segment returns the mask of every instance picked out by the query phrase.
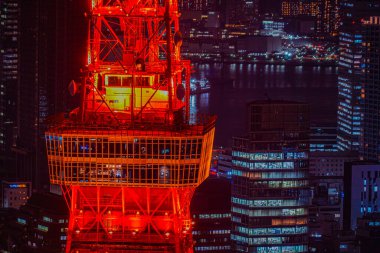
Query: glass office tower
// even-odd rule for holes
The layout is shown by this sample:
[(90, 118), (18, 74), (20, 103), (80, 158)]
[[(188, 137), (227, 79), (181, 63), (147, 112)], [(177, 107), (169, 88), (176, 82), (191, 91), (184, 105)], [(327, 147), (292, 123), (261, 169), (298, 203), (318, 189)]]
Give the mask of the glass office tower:
[(310, 201), (308, 174), (309, 138), (309, 122), (308, 105), (301, 103), (282, 101), (268, 101), (255, 101), (249, 105), (249, 131), (247, 137), (234, 138), (232, 156), (233, 167), (232, 172), (232, 185), (231, 210), (232, 224), (231, 237), (235, 252), (276, 253), (308, 252), (308, 208)]
[(377, 159), (377, 154), (380, 149), (377, 143), (379, 134), (377, 129), (378, 125), (377, 120), (378, 116), (378, 88), (379, 66), (378, 62), (379, 56), (378, 49), (379, 29), (378, 18), (380, 11), (380, 3), (377, 1), (367, 1), (341, 0), (341, 26), (339, 30), (339, 53), (338, 76), (338, 97), (337, 120), (337, 140), (338, 150), (345, 151), (360, 151), (362, 159)]

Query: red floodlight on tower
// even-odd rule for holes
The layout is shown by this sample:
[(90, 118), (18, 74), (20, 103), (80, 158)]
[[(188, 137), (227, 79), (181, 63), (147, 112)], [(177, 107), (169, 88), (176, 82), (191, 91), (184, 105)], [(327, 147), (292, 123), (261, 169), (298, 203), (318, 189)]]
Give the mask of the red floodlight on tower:
[(72, 82), (69, 89), (72, 94), (80, 93), (82, 105), (65, 117), (56, 117), (46, 133), (46, 141), (51, 183), (60, 185), (70, 210), (66, 252), (192, 252), (191, 226), (189, 206), (195, 188), (208, 177), (214, 133), (215, 117), (193, 117), (189, 112), (190, 82), (190, 62), (181, 59), (180, 50), (182, 40), (178, 21), (179, 15), (176, 0), (92, 0), (86, 17), (89, 21), (88, 65), (79, 84)]

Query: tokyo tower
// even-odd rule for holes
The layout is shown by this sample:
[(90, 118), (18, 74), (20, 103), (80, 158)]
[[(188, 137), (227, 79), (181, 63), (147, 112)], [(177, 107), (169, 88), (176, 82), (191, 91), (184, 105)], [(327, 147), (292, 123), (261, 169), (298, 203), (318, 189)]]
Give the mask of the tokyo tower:
[(179, 30), (179, 14), (176, 0), (93, 0), (88, 2), (88, 11), (85, 15), (88, 22), (88, 36), (87, 65), (83, 69), (80, 81), (69, 83), (70, 94), (82, 97), (80, 106), (68, 114), (54, 116), (45, 135), (51, 184), (60, 185), (70, 211), (67, 238), (66, 252), (80, 253), (85, 252), (192, 252), (191, 221), (189, 207), (195, 188), (208, 177), (215, 129), (215, 117), (189, 115), (191, 62), (181, 59), (182, 36)]

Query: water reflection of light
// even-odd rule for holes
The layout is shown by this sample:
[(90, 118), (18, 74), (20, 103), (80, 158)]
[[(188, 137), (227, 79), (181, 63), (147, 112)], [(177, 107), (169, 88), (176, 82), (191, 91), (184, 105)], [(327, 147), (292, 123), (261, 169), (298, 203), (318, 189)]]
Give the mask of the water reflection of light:
[(302, 73), (303, 69), (303, 66), (296, 66), (295, 70), (297, 74), (298, 73)]
[(197, 96), (195, 95), (191, 95), (190, 98), (190, 114), (195, 115), (196, 115), (198, 111), (197, 100)]
[(192, 117), (190, 119), (190, 124), (192, 124), (196, 123), (195, 121), (196, 117), (194, 116), (201, 114), (207, 114), (209, 111), (210, 97), (210, 93), (208, 92), (200, 94), (195, 94), (190, 96), (190, 115), (192, 115)]
[(249, 75), (252, 71), (252, 64), (248, 64), (247, 66), (247, 70), (249, 71), (247, 71)]
[(200, 108), (202, 112), (208, 111), (209, 107), (209, 99), (210, 95), (207, 91), (207, 93), (202, 93), (199, 98), (199, 102)]
[[(308, 101), (315, 116), (325, 120), (330, 115), (335, 115), (333, 106), (329, 105), (335, 103), (335, 79), (336, 67), (321, 67), (319, 71), (311, 66), (298, 67), (291, 65), (282, 65), (276, 66), (272, 72), (271, 67), (267, 67), (263, 64), (256, 63), (249, 66), (243, 66), (243, 71), (240, 71), (240, 64), (226, 64), (218, 63), (216, 64), (210, 64), (209, 69), (204, 68), (200, 69), (198, 64), (194, 65), (194, 75), (198, 78), (205, 76), (211, 81), (213, 87), (209, 94), (199, 94), (191, 96), (190, 101), (190, 110), (192, 114), (196, 113), (201, 114), (209, 112), (215, 113), (219, 118), (219, 127), (216, 136), (215, 143), (223, 145), (231, 145), (232, 133), (245, 132), (243, 122), (245, 118), (246, 102), (256, 99), (266, 98), (265, 94), (272, 99), (282, 99), (286, 98), (297, 101)], [(241, 83), (245, 88), (240, 88)], [(265, 73), (266, 68), (268, 72)]]

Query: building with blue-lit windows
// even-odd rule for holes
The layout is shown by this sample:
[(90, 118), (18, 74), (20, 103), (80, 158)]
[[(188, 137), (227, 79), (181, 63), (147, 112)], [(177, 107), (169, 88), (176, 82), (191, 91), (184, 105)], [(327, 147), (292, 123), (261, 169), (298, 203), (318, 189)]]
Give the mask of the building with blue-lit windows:
[(357, 26), (349, 26), (340, 33), (339, 42), (340, 51), (339, 58), (338, 90), (337, 135), (337, 139), (338, 149), (344, 151), (355, 151), (359, 150), (359, 141), (362, 121), (361, 112), (361, 103), (360, 105), (362, 86), (361, 81), (362, 37), (360, 30)]
[(309, 153), (309, 110), (307, 104), (294, 102), (265, 100), (267, 101), (256, 101), (249, 104), (249, 130), (246, 137), (233, 138), (232, 161), (233, 165), (232, 174), (231, 218), (232, 222), (231, 236), (232, 246), (235, 252), (269, 253), (295, 253), (308, 251), (308, 209), (310, 202), (310, 197), (308, 169)]
[(360, 161), (356, 162), (346, 163), (344, 169), (344, 188), (343, 211), (343, 230), (350, 230), (354, 231), (357, 227), (357, 219), (371, 213), (380, 212), (380, 200), (379, 196), (380, 184), (380, 164), (373, 162)]
[(363, 104), (363, 140), (361, 144), (360, 153), (361, 158), (365, 160), (373, 160), (380, 161), (380, 81), (380, 7), (377, 16), (372, 16), (362, 20), (363, 34), (363, 79), (363, 95), (364, 99)]
[(377, 159), (377, 154), (380, 150), (378, 143), (379, 139), (378, 127), (380, 126), (378, 122), (379, 108), (379, 99), (376, 95), (379, 88), (379, 66), (378, 62), (379, 58), (378, 48), (379, 30), (378, 19), (372, 16), (378, 16), (380, 12), (380, 3), (377, 1), (366, 1), (344, 0), (341, 3), (341, 19), (342, 23), (339, 36), (339, 49), (338, 84), (337, 139), (338, 149), (344, 151), (361, 151), (363, 159)]

